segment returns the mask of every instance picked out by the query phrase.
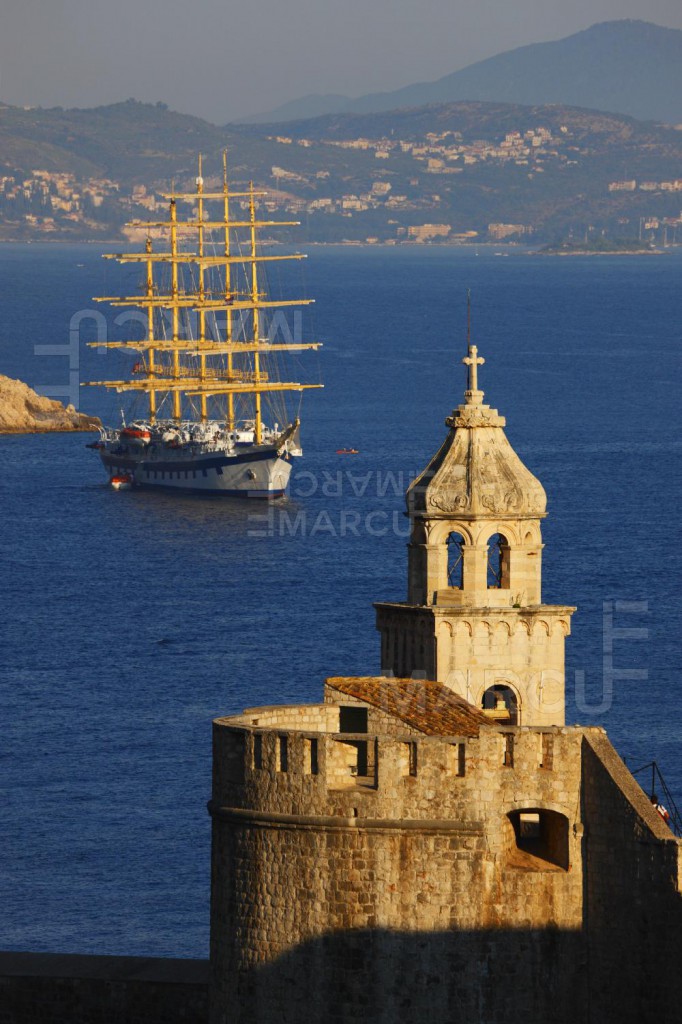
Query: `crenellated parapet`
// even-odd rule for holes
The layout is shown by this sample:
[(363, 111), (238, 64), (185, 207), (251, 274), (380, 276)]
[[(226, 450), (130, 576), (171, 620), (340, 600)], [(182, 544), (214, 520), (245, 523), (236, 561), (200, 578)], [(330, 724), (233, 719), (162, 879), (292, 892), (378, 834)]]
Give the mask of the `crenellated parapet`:
[[(583, 729), (515, 727), (490, 722), (484, 715), (472, 723), (461, 703), (445, 688), (426, 681), (365, 679), (329, 680), (325, 704), (256, 708), (214, 722), (214, 786), (211, 807), (213, 816), (226, 820), (294, 827), (385, 829), (435, 828), (453, 834), (479, 835), (493, 857), (521, 857), (514, 833), (514, 813), (552, 813), (563, 821), (563, 851), (560, 865), (548, 861), (548, 868), (570, 869), (575, 832)], [(450, 720), (432, 701), (451, 701)], [(435, 731), (455, 724), (461, 708), (459, 731)]]

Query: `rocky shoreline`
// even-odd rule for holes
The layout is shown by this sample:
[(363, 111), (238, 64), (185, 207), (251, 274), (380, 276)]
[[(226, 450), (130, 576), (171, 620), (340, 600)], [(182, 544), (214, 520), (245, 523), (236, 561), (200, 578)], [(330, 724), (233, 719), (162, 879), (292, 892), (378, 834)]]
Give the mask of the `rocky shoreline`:
[(39, 395), (25, 383), (0, 374), (0, 434), (14, 434), (56, 432), (96, 431), (102, 424), (98, 418), (78, 412), (73, 405), (64, 406), (61, 402)]

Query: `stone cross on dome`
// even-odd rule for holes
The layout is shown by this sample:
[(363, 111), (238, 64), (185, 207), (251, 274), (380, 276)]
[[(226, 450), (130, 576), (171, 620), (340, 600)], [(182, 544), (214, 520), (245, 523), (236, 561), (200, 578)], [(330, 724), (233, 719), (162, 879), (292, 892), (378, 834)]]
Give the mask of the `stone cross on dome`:
[(469, 344), (468, 349), (468, 356), (463, 358), (462, 362), (469, 366), (469, 375), (467, 396), (475, 394), (482, 394), (478, 389), (478, 377), (477, 372), (478, 366), (485, 363), (485, 358), (478, 356), (477, 346)]

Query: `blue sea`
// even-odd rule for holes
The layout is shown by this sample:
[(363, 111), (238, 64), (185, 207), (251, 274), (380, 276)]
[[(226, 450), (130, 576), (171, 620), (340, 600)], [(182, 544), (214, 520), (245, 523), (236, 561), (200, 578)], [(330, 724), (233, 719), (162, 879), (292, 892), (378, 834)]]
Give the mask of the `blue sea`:
[[(680, 682), (676, 670), (682, 569), (677, 517), (682, 500), (680, 418), (682, 255), (544, 258), (520, 250), (312, 247), (306, 269), (308, 292), (317, 300), (304, 325), (325, 343), (321, 353), (300, 360), (312, 379), (323, 378), (326, 390), (307, 393), (302, 411), (305, 457), (295, 466), (290, 497), (276, 508), (246, 502), (111, 490), (99, 461), (81, 434), (0, 437), (1, 550), (2, 554), (0, 793), (0, 949), (202, 957), (208, 950), (211, 718), (257, 704), (319, 700), (325, 675), (375, 673), (381, 668), (372, 601), (404, 598), (406, 583), (404, 488), (442, 442), (445, 417), (463, 396), (467, 288), (473, 293), (473, 337), (486, 361), (479, 374), (488, 401), (507, 418), (507, 436), (548, 492), (549, 516), (544, 525), (544, 599), (578, 606), (567, 648), (568, 720), (602, 725), (633, 770), (655, 759), (682, 805)], [(69, 343), (74, 314), (95, 310), (90, 296), (131, 290), (130, 270), (101, 260), (99, 246), (0, 245), (0, 372), (52, 390), (118, 374), (122, 357), (85, 348), (96, 326), (86, 315)], [(118, 400), (99, 389), (81, 392), (81, 408), (111, 419)], [(335, 454), (346, 445), (360, 449), (356, 457)]]

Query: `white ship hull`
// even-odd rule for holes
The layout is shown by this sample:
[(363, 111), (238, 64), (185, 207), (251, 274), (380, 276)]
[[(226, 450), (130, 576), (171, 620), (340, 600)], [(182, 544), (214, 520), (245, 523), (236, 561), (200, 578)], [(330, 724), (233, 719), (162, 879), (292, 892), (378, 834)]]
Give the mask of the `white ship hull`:
[(250, 451), (233, 454), (218, 452), (200, 454), (166, 453), (151, 457), (144, 450), (116, 453), (105, 448), (100, 450), (100, 458), (111, 475), (131, 474), (136, 487), (151, 487), (169, 490), (222, 495), (236, 497), (273, 499), (284, 495), (291, 472), (291, 464), (286, 457), (279, 456), (277, 448), (266, 446), (259, 449), (254, 447)]

